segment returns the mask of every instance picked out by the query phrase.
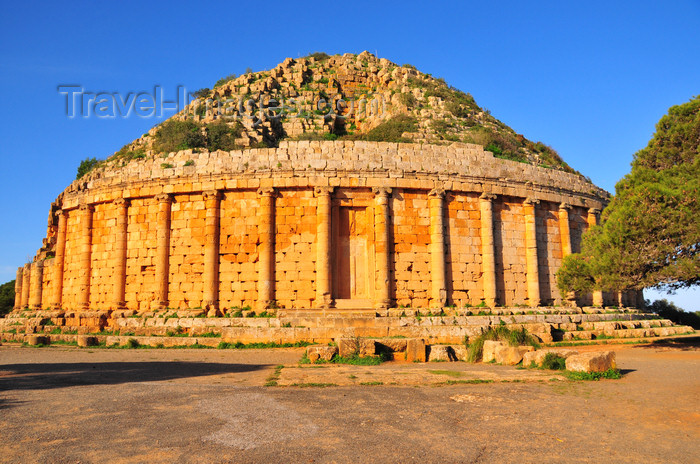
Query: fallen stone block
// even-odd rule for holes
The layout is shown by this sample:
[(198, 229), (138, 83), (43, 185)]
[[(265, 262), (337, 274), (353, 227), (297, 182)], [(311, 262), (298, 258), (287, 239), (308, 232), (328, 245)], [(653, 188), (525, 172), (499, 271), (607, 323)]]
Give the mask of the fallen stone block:
[(592, 352), (573, 355), (568, 357), (566, 361), (566, 369), (570, 371), (585, 372), (604, 372), (612, 368), (612, 369), (616, 368), (616, 361), (615, 352), (611, 351), (605, 351), (603, 352)]
[(525, 353), (534, 351), (534, 347), (530, 346), (514, 346), (506, 345), (495, 348), (495, 359), (496, 363), (504, 365), (515, 365), (521, 362)]
[(331, 361), (334, 356), (338, 353), (338, 347), (334, 346), (311, 346), (307, 348), (307, 356), (309, 360), (313, 363), (319, 360), (326, 361)]
[(423, 339), (407, 339), (406, 356), (406, 360), (409, 362), (426, 362), (426, 347), (425, 343)]
[(485, 340), (483, 344), (482, 357), (482, 362), (486, 363), (495, 361), (495, 353), (497, 348), (505, 346), (505, 342), (490, 340)]

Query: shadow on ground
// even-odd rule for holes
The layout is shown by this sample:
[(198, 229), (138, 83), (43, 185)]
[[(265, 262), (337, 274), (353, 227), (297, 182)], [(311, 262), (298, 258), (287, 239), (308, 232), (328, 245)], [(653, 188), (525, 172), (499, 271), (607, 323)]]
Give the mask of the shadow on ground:
[(257, 371), (270, 366), (259, 364), (233, 364), (190, 362), (104, 362), (100, 363), (48, 363), (26, 364), (9, 364), (0, 366), (0, 391), (19, 390), (39, 390), (86, 385), (106, 385), (136, 382), (147, 382), (214, 375)]
[(700, 349), (700, 336), (694, 336), (692, 337), (686, 337), (670, 338), (654, 341), (649, 344), (635, 346), (635, 348), (639, 348), (643, 349), (664, 347), (677, 349), (685, 351), (692, 351)]

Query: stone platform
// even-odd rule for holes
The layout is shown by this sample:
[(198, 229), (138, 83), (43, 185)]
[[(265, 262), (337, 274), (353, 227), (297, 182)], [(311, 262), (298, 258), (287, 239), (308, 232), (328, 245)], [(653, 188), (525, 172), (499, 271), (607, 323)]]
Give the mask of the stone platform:
[(593, 308), (546, 307), (532, 308), (513, 307), (509, 308), (444, 308), (440, 311), (408, 309), (365, 310), (280, 310), (276, 313), (268, 311), (257, 314), (251, 310), (230, 312), (227, 317), (206, 317), (203, 310), (177, 311), (172, 310), (140, 313), (133, 311), (97, 311), (91, 312), (57, 311), (14, 311), (0, 321), (0, 333), (4, 341), (35, 343), (39, 334), (39, 343), (54, 342), (89, 344), (84, 336), (90, 336), (93, 344), (126, 345), (132, 339), (145, 346), (163, 347), (176, 346), (216, 346), (240, 343), (291, 344), (302, 342), (325, 344), (348, 338), (381, 339), (419, 339), (435, 353), (442, 353), (441, 345), (459, 346), (494, 326), (504, 326), (515, 330), (525, 329), (545, 344), (561, 341), (648, 338), (694, 333), (690, 326), (678, 326), (654, 314), (630, 308)]

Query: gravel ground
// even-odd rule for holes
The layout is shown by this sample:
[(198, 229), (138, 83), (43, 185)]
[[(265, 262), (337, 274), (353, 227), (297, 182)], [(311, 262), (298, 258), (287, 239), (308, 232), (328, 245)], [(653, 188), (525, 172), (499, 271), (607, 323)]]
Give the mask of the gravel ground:
[[(624, 378), (615, 381), (573, 382), (537, 377), (522, 380), (522, 371), (502, 366), (475, 366), (462, 363), (396, 364), (322, 369), (330, 380), (363, 374), (384, 385), (350, 385), (326, 387), (264, 387), (266, 380), (281, 363), (280, 382), (302, 356), (299, 349), (253, 350), (127, 350), (0, 347), (0, 463), (213, 463), (346, 463), (367, 462), (410, 463), (528, 462), (700, 463), (700, 338), (656, 345), (615, 347)], [(472, 378), (489, 374), (495, 383), (436, 386), (429, 370), (450, 370), (458, 373), (447, 378)], [(410, 371), (419, 384), (391, 386)]]

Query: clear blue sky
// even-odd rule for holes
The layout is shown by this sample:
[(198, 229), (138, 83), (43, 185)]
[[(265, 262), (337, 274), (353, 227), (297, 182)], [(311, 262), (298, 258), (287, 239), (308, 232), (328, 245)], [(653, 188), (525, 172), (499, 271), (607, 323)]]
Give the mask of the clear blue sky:
[[(133, 117), (127, 119), (65, 118), (65, 98), (56, 91), (60, 84), (77, 84), (89, 91), (129, 92), (150, 91), (158, 84), (169, 98), (180, 84), (192, 90), (211, 86), (219, 78), (231, 73), (272, 68), (286, 57), (303, 56), (314, 51), (337, 53), (369, 51), (399, 64), (408, 63), (472, 94), (478, 103), (520, 133), (553, 146), (568, 163), (611, 193), (617, 180), (628, 173), (633, 154), (648, 142), (660, 117), (673, 105), (683, 103), (700, 92), (700, 1), (575, 2), (364, 2), (348, 2), (141, 2), (5, 2), (0, 20), (0, 77), (4, 98), (0, 111), (0, 199), (3, 208), (0, 229), (0, 283), (14, 278), (15, 270), (34, 254), (45, 234), (49, 204), (74, 179), (77, 165), (86, 157), (104, 158), (160, 121)], [(687, 310), (700, 310), (700, 291), (679, 293), (671, 298)]]

